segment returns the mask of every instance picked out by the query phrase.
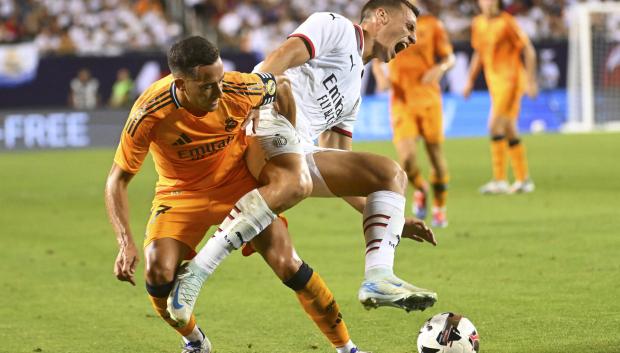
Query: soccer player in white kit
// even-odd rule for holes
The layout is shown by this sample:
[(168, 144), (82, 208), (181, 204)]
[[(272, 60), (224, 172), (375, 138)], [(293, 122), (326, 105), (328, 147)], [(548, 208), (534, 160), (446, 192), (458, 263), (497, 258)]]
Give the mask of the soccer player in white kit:
[[(366, 248), (365, 278), (359, 290), (359, 299), (365, 307), (392, 306), (408, 310), (422, 310), (433, 305), (437, 297), (434, 292), (413, 286), (393, 275), (394, 252), (402, 236), (436, 243), (432, 234), (420, 221), (404, 218), (406, 176), (398, 164), (388, 158), (368, 153), (351, 152), (353, 127), (361, 102), (361, 80), (364, 64), (374, 58), (386, 62), (394, 58), (399, 51), (414, 43), (417, 10), (408, 0), (369, 0), (363, 8), (361, 25), (356, 25), (338, 14), (326, 12), (313, 14), (289, 36), (287, 40), (259, 65), (262, 72), (283, 73), (290, 77), (297, 106), (295, 128), (272, 109), (261, 110), (255, 141), (261, 148), (251, 148), (265, 154), (265, 158), (248, 157), (248, 163), (260, 182), (273, 180), (263, 176), (274, 159), (285, 160), (299, 172), (291, 184), (295, 187), (311, 180), (311, 197), (342, 197), (363, 214), (363, 225)], [(191, 314), (199, 290), (206, 279), (229, 253), (249, 241), (268, 225), (282, 209), (269, 208), (271, 202), (262, 189), (258, 188), (247, 194), (239, 201), (213, 237), (180, 274), (169, 299), (168, 310), (174, 319), (181, 322)], [(305, 190), (288, 198), (282, 197), (279, 204), (295, 204), (300, 194), (303, 198), (309, 193)], [(267, 165), (251, 165), (267, 159)], [(319, 146), (314, 146), (315, 139), (319, 139)]]

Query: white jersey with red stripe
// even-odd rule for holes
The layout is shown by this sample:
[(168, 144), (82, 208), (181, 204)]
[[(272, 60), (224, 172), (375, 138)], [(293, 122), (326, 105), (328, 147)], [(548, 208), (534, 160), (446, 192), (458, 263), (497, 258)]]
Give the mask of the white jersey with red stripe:
[(313, 144), (321, 133), (330, 129), (351, 137), (353, 133), (353, 125), (361, 104), (361, 89), (364, 64), (362, 58), (364, 44), (362, 29), (343, 16), (327, 12), (319, 12), (313, 14), (294, 31), (288, 38), (295, 37), (301, 38), (306, 44), (311, 55), (310, 60), (300, 66), (289, 69), (284, 73), (290, 78), (297, 107), (296, 115), (296, 129), (304, 144)]

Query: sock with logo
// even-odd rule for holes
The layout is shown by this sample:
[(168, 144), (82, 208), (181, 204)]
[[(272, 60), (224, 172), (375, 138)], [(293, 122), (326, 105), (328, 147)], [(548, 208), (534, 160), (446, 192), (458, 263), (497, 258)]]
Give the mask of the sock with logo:
[(431, 181), (434, 197), (434, 206), (440, 208), (445, 206), (447, 202), (447, 189), (449, 177), (447, 175), (440, 178), (433, 174), (431, 177)]
[(400, 243), (400, 238), (404, 224), (404, 210), (406, 201), (404, 196), (392, 191), (379, 191), (370, 194), (367, 198), (366, 206), (363, 213), (363, 227), (366, 244), (365, 269), (367, 280), (377, 271), (371, 271), (376, 268), (380, 268), (384, 269), (388, 272), (392, 272), (396, 247)]
[(147, 283), (146, 284), (146, 288), (149, 295), (149, 299), (156, 313), (170, 326), (183, 336), (191, 336), (194, 331), (198, 329), (196, 323), (193, 313), (187, 325), (179, 327), (177, 322), (171, 319), (169, 314), (166, 309), (167, 307), (167, 299), (169, 294), (172, 289), (174, 282), (171, 282), (167, 284), (158, 286), (153, 286)]
[(334, 347), (345, 347), (350, 341), (348, 330), (332, 293), (318, 273), (314, 272), (305, 262), (291, 278), (284, 282), (285, 285), (294, 290), (300, 303), (309, 317), (311, 318)]
[(528, 177), (528, 166), (525, 147), (521, 141), (519, 138), (508, 141), (509, 149), (509, 153), (511, 158), (511, 162), (515, 178), (518, 181), (525, 181)]
[(493, 179), (496, 181), (501, 181), (506, 180), (506, 163), (507, 145), (506, 141), (505, 136), (501, 135), (496, 135), (491, 137), (491, 155), (493, 175)]
[(194, 258), (191, 263), (201, 269), (199, 272), (205, 279), (212, 274), (219, 265), (232, 251), (240, 248), (243, 244), (248, 242), (273, 222), (276, 216), (269, 208), (258, 190), (254, 189), (242, 197), (235, 205), (229, 214), (213, 236), (198, 253)]

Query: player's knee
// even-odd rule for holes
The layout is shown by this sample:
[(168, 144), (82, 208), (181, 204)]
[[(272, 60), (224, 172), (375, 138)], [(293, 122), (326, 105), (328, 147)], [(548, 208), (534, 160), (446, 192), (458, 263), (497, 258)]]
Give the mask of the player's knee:
[(388, 190), (396, 192), (403, 194), (406, 189), (408, 181), (408, 174), (403, 170), (399, 164), (391, 160), (392, 159), (385, 158), (382, 162), (377, 174), (378, 180), (378, 186), (380, 190)]
[(148, 284), (155, 286), (159, 286), (167, 284), (173, 282), (176, 270), (176, 267), (170, 266), (159, 262), (155, 262), (150, 264), (147, 264), (145, 274), (146, 279)]

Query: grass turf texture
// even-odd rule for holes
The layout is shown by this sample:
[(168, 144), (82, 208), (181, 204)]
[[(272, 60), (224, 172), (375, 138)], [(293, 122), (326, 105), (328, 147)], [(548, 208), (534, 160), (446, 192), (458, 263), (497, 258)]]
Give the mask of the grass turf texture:
[[(531, 195), (481, 196), (476, 190), (491, 175), (487, 139), (447, 140), (446, 149), (452, 177), (449, 198), (449, 228), (436, 231), (440, 245), (435, 248), (404, 239), (397, 252), (396, 273), (403, 278), (439, 292), (439, 302), (430, 310), (408, 314), (392, 308), (365, 311), (355, 298), (363, 273), (363, 240), (360, 230), (360, 216), (339, 200), (308, 200), (288, 213), (294, 240), (301, 256), (323, 276), (338, 300), (354, 341), (361, 347), (379, 353), (414, 353), (417, 331), (427, 317), (442, 311), (457, 311), (469, 317), (480, 331), (482, 352), (620, 352), (620, 337), (615, 332), (620, 329), (619, 230), (620, 166), (617, 155), (620, 150), (620, 134), (593, 135), (546, 135), (525, 137), (537, 191)], [(0, 225), (0, 286), (4, 289), (0, 315), (0, 352), (178, 352), (179, 336), (154, 315), (147, 300), (142, 279), (135, 288), (115, 280), (111, 270), (117, 249), (103, 206), (103, 184), (113, 156), (113, 150), (94, 150), (0, 154)], [(296, 353), (333, 351), (299, 306), (292, 292), (278, 281), (258, 255), (245, 259), (237, 254), (228, 259), (207, 284), (197, 304), (197, 318), (213, 342), (217, 353), (274, 352)], [(136, 240), (140, 242), (148, 214), (155, 176), (150, 161), (130, 185), (131, 220)], [(356, 144), (355, 149), (394, 155), (389, 143)], [(137, 275), (140, 280), (144, 269), (141, 261)]]

